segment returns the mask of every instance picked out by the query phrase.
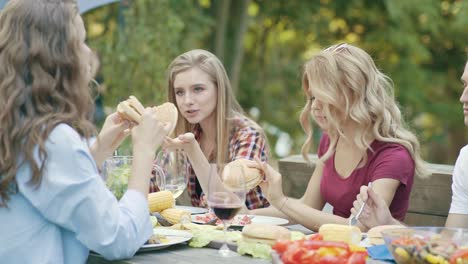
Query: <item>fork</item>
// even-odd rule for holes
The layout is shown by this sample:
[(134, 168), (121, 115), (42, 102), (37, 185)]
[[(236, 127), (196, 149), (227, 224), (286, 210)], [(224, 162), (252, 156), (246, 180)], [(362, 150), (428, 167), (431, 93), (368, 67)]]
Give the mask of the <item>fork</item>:
[[(349, 220), (349, 225), (352, 226), (356, 225), (360, 215), (361, 215), (362, 212), (366, 204), (366, 202), (364, 202), (361, 206), (359, 210), (356, 215), (353, 215)], [(368, 184), (368, 188), (370, 188), (372, 186), (372, 182), (369, 182)]]

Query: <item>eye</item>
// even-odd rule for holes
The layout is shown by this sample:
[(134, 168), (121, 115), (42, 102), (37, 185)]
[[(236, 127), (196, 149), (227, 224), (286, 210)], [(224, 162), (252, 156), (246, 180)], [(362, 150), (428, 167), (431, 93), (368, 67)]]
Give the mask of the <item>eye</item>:
[(204, 88), (200, 86), (198, 86), (194, 88), (195, 93), (196, 92), (200, 92), (204, 90)]
[(178, 96), (182, 96), (184, 93), (185, 92), (179, 90), (175, 92), (175, 95)]
[(315, 99), (315, 97), (313, 96), (309, 98), (309, 101), (312, 103)]

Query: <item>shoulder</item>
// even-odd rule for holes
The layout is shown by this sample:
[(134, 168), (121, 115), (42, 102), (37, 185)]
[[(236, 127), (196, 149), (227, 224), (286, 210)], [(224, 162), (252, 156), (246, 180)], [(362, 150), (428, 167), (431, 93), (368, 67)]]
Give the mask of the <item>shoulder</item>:
[(244, 116), (238, 116), (232, 119), (232, 136), (235, 138), (256, 137), (263, 137), (263, 135), (261, 127), (252, 120)]
[(397, 160), (401, 161), (404, 160), (409, 161), (413, 161), (412, 157), (408, 150), (403, 145), (396, 143), (376, 141), (374, 141), (371, 145), (371, 152), (373, 153), (374, 159), (379, 160), (384, 159)]
[(59, 124), (52, 130), (47, 140), (46, 144), (46, 148), (50, 151), (57, 151), (64, 152), (74, 150), (78, 148), (83, 148), (87, 149), (86, 145), (82, 137), (78, 133), (77, 131), (70, 126), (66, 124)]

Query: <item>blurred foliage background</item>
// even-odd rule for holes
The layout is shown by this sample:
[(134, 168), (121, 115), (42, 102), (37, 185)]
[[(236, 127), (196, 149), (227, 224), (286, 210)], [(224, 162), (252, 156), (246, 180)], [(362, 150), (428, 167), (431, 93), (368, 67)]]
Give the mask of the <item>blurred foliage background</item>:
[(359, 46), (371, 54), (380, 68), (394, 80), (397, 97), (409, 126), (418, 133), (423, 149), (423, 155), (426, 161), (453, 164), (460, 148), (468, 142), (467, 131), (463, 123), (463, 111), (459, 100), (462, 90), (460, 77), (467, 59), (468, 47), (468, 1), (462, 0), (288, 0), (123, 0), (117, 3), (101, 7), (83, 15), (87, 27), (89, 44), (99, 55), (101, 62), (99, 81), (103, 84), (100, 90), (107, 112), (112, 111), (118, 102), (133, 94), (140, 98), (147, 105), (161, 104), (166, 98), (165, 70), (175, 56), (190, 49), (201, 48), (215, 52), (225, 65), (239, 100), (244, 109), (266, 129), (273, 152), (276, 158), (298, 153), (305, 137), (298, 121), (299, 113), (306, 101), (302, 91), (300, 78), (301, 66), (315, 51), (336, 43), (345, 42)]

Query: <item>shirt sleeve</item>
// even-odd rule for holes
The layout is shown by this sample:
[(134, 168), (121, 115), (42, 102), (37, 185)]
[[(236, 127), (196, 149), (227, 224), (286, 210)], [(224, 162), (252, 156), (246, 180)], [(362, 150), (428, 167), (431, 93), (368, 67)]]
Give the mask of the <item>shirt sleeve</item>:
[(452, 200), (449, 213), (454, 214), (468, 214), (468, 146), (465, 146), (460, 152), (459, 156), (456, 161), (453, 174), (452, 191)]
[[(46, 146), (48, 157), (40, 185), (36, 188), (29, 184), (29, 173), (23, 173), (24, 177), (17, 178), (19, 190), (29, 201), (46, 219), (55, 224), (74, 233), (77, 239), (87, 247), (109, 259), (129, 258), (139, 249), (152, 234), (152, 226), (150, 222), (147, 200), (141, 193), (133, 190), (128, 190), (119, 202), (107, 188), (99, 175), (94, 161), (88, 149), (79, 136), (70, 126), (60, 125), (52, 131)], [(35, 160), (39, 160), (37, 154)]]
[(263, 161), (267, 161), (267, 152), (266, 141), (264, 137), (258, 132), (249, 127), (240, 130), (238, 137), (232, 144), (232, 160), (240, 159), (242, 158), (252, 160), (256, 157)]
[(402, 184), (407, 185), (410, 179), (414, 177), (415, 171), (415, 167), (414, 162), (408, 151), (404, 147), (399, 145), (394, 144), (381, 150), (377, 155), (373, 163), (373, 170), (371, 170), (372, 175), (370, 177), (371, 181), (374, 181), (378, 179), (387, 178), (394, 179), (400, 181)]

